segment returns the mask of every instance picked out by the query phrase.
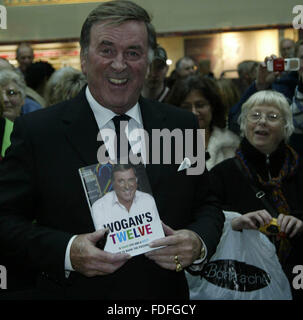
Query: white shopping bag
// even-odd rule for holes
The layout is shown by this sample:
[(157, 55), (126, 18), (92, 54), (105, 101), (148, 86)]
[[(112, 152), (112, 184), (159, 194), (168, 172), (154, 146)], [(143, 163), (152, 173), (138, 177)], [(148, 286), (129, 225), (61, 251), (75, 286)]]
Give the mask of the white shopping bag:
[(216, 251), (210, 260), (204, 267), (202, 271), (202, 276), (194, 276), (186, 272), (187, 279), (190, 290), (190, 300), (292, 300), (290, 285), (287, 278), (283, 271), (277, 256), (275, 247), (265, 235), (256, 230), (244, 230), (241, 232), (232, 230), (231, 225), (231, 220), (241, 215), (237, 213), (224, 211), (225, 221), (223, 233)]

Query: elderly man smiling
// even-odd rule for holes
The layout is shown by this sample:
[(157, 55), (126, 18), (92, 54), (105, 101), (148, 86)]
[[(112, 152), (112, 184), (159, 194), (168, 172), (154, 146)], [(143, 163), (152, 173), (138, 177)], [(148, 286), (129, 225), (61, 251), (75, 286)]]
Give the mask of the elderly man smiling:
[[(164, 247), (132, 258), (126, 253), (110, 253), (97, 248), (96, 244), (104, 235), (105, 229), (95, 230), (78, 172), (79, 168), (97, 163), (97, 153), (100, 143), (97, 139), (99, 129), (114, 128), (114, 119), (123, 115), (128, 117), (129, 127), (145, 129), (151, 138), (153, 129), (180, 129), (185, 134), (185, 129), (198, 130), (198, 121), (192, 113), (161, 103), (144, 99), (140, 96), (148, 66), (151, 61), (156, 44), (155, 31), (145, 10), (131, 1), (110, 1), (103, 3), (90, 13), (82, 28), (80, 41), (81, 49), (81, 65), (88, 83), (76, 98), (25, 116), (16, 120), (12, 137), (12, 146), (0, 168), (0, 249), (9, 252), (19, 266), (20, 262), (37, 271), (37, 286), (34, 290), (39, 298), (44, 295), (58, 299), (188, 299), (189, 293), (183, 268), (201, 269), (203, 262), (214, 253), (222, 232), (224, 217), (216, 199), (209, 191), (209, 181), (207, 169), (200, 175), (186, 175), (185, 170), (178, 172), (179, 165), (172, 158), (172, 164), (165, 164), (162, 156), (160, 165), (146, 164), (146, 170), (166, 236), (153, 242), (151, 247)], [(65, 271), (70, 271), (69, 277), (65, 277)], [(174, 150), (176, 146), (172, 143), (170, 148)], [(196, 151), (198, 146), (192, 141)]]

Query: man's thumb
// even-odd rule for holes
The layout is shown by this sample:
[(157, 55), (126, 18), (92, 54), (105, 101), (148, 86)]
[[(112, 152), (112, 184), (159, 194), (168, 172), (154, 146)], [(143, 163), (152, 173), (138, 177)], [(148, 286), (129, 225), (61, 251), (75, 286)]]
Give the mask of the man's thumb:
[(89, 238), (89, 240), (95, 244), (96, 243), (101, 239), (102, 239), (107, 231), (109, 231), (109, 229), (107, 228), (102, 228), (104, 229), (100, 229), (92, 233), (90, 233)]
[(162, 223), (163, 230), (166, 236), (172, 235), (176, 232), (174, 230), (167, 225), (165, 224), (161, 221)]

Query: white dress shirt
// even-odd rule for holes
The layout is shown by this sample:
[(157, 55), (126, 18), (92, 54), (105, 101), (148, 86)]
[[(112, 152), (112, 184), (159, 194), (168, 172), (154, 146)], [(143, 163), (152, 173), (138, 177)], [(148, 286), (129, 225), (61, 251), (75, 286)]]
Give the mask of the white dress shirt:
[[(133, 153), (136, 154), (140, 153), (142, 158), (143, 163), (146, 163), (146, 149), (145, 144), (144, 135), (141, 134), (143, 129), (143, 123), (139, 103), (136, 103), (132, 108), (125, 113), (127, 115), (130, 117), (128, 124), (125, 129), (125, 133), (128, 139)], [(98, 127), (102, 134), (102, 129), (110, 129), (115, 131), (115, 127), (112, 120), (117, 114), (109, 109), (104, 107), (97, 102), (91, 94), (87, 85), (86, 92), (86, 97), (91, 108), (94, 114)], [(115, 152), (113, 146), (114, 145), (110, 145), (110, 141), (105, 139), (104, 143), (111, 159), (115, 159)]]

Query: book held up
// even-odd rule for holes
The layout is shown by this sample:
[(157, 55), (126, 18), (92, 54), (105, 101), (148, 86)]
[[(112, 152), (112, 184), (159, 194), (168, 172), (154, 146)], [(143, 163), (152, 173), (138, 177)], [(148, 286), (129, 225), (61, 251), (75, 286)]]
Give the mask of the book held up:
[(165, 236), (155, 201), (152, 194), (145, 168), (142, 164), (138, 165), (122, 164), (96, 164), (78, 169), (80, 175), (86, 196), (96, 231), (105, 227), (109, 230), (104, 250), (113, 253), (127, 253), (134, 256), (156, 249), (148, 247), (150, 242)]

